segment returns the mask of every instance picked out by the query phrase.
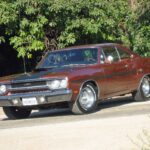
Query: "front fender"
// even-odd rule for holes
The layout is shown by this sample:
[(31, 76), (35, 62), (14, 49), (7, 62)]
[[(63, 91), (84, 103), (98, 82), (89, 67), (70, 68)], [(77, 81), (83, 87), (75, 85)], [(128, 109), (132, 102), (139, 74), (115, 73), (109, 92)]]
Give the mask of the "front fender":
[(96, 81), (92, 79), (87, 79), (89, 80), (81, 79), (83, 80), (72, 81), (70, 82), (70, 86), (69, 87), (72, 91), (72, 95), (71, 102), (75, 102), (78, 98), (81, 90), (84, 85), (89, 82), (94, 83), (95, 86), (96, 84), (98, 97), (99, 100), (100, 93), (100, 89), (98, 85), (97, 81)]

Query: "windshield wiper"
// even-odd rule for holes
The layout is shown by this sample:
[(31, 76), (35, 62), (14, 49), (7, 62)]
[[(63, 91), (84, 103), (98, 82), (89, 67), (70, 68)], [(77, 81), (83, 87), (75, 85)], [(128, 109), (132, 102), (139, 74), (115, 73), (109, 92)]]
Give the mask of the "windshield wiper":
[(35, 68), (34, 71), (45, 71), (49, 68)]
[(49, 69), (52, 69), (57, 67), (59, 66), (52, 66), (50, 67), (43, 67), (35, 68), (34, 71), (45, 71)]
[(67, 65), (62, 65), (62, 67), (71, 66), (77, 66), (86, 65), (88, 64), (65, 64)]

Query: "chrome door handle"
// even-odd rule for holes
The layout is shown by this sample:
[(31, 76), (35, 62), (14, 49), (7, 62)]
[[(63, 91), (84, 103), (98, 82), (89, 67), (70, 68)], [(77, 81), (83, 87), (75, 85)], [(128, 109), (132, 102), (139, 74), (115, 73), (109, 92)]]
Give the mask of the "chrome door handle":
[(137, 70), (137, 73), (143, 73), (143, 69), (141, 68)]

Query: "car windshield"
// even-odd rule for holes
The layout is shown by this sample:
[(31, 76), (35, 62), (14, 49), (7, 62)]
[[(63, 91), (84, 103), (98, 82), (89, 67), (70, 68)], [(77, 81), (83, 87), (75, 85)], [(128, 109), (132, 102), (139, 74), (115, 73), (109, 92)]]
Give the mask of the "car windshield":
[(83, 49), (74, 49), (61, 51), (49, 52), (45, 55), (45, 56), (37, 66), (36, 68), (38, 69), (41, 68), (46, 68), (66, 66), (73, 65), (91, 64), (93, 64), (97, 63), (97, 54), (98, 50), (95, 48), (85, 48)]

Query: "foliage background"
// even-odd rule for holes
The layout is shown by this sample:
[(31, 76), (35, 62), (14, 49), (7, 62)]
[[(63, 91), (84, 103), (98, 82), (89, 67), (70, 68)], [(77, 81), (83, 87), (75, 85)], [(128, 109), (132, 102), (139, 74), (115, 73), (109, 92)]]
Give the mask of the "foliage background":
[[(8, 58), (8, 51), (10, 54), (13, 50), (13, 54), (19, 57), (23, 57), (30, 58), (34, 59), (37, 54), (41, 51), (48, 50), (53, 50), (64, 47), (72, 45), (86, 44), (106, 42), (119, 42), (130, 47), (134, 51), (138, 53), (143, 56), (150, 56), (150, 1), (148, 0), (85, 0), (18, 0), (1, 0), (0, 5), (0, 49), (2, 46), (3, 50), (1, 52), (5, 50)], [(9, 50), (6, 48), (8, 46)]]

